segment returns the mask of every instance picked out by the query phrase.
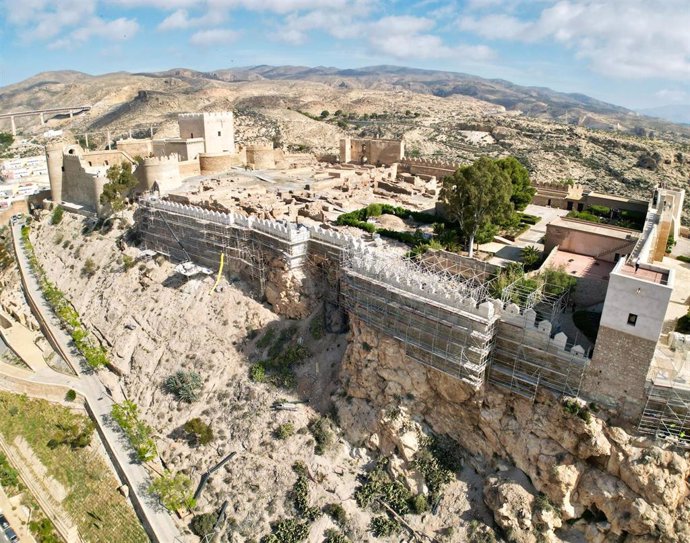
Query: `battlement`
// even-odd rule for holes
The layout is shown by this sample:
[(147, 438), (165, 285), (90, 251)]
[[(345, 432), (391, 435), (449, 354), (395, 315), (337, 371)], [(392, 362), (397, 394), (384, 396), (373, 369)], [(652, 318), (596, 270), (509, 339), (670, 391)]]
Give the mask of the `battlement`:
[(406, 158), (408, 157), (402, 159), (401, 163), (407, 165), (414, 165), (432, 167), (436, 168), (445, 169), (455, 170), (462, 166), (458, 163), (443, 162), (430, 159), (418, 158)]
[(575, 358), (584, 359), (589, 355), (581, 345), (573, 345), (565, 333), (560, 332), (551, 337), (553, 325), (548, 319), (536, 322), (537, 314), (533, 309), (527, 309), (521, 312), (521, 308), (517, 304), (511, 303), (504, 304), (501, 300), (493, 299), (489, 301), (493, 306), (495, 313), (500, 316), (502, 321), (518, 327), (524, 330), (530, 339), (530, 344), (534, 346), (548, 347), (552, 350), (559, 351)]
[(230, 119), (234, 116), (232, 112), (197, 112), (193, 113), (182, 113), (178, 114), (178, 119), (203, 119), (207, 118), (212, 119)]
[(245, 217), (237, 214), (205, 209), (201, 207), (163, 200), (156, 200), (150, 199), (145, 201), (145, 205), (158, 209), (164, 210), (202, 220), (252, 229), (292, 243), (305, 243), (309, 238), (309, 231), (305, 228), (298, 228), (297, 226), (276, 221), (257, 219), (253, 217)]
[(364, 241), (334, 230), (327, 230), (318, 226), (314, 226), (309, 229), (310, 240), (322, 242), (342, 248), (364, 249)]
[(181, 160), (179, 154), (175, 153), (170, 153), (172, 154), (154, 157), (149, 157), (144, 159), (144, 165), (153, 165), (171, 163), (177, 163)]
[(378, 251), (368, 248), (353, 252), (347, 267), (354, 272), (415, 296), (443, 305), (452, 312), (463, 311), (471, 314), (480, 319), (492, 321), (495, 313), (493, 304), (487, 302), (480, 303), (470, 295), (471, 289), (467, 288), (463, 282), (438, 275), (418, 267), (406, 260), (399, 258), (387, 258)]

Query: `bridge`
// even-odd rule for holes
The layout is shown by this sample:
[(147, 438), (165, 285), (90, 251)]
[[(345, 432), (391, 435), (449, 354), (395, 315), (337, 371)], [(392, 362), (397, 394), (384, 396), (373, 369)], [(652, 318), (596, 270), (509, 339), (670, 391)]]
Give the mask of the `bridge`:
[(46, 115), (67, 114), (72, 118), (74, 114), (78, 114), (92, 110), (90, 105), (83, 105), (81, 106), (67, 107), (25, 111), (5, 113), (0, 113), (0, 119), (10, 119), (12, 132), (15, 137), (17, 132), (16, 127), (15, 118), (34, 116), (39, 116), (42, 126), (46, 122), (45, 117)]

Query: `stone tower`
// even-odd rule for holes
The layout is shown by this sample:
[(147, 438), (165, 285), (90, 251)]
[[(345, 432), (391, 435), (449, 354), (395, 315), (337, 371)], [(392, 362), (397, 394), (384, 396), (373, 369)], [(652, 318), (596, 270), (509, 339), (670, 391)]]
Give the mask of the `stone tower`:
[(51, 193), (51, 200), (56, 203), (60, 203), (62, 199), (63, 173), (63, 145), (60, 143), (49, 143), (46, 147), (45, 153), (46, 153), (47, 164)]

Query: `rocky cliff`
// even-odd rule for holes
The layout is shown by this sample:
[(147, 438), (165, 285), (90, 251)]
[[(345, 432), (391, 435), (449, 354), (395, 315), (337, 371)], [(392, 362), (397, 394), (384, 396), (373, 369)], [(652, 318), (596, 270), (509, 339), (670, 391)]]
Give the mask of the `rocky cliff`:
[(471, 454), (485, 475), (484, 500), (494, 514), (494, 519), (511, 540), (523, 542), (557, 541), (572, 525), (591, 543), (615, 542), (690, 541), (690, 506), (688, 480), (690, 465), (687, 454), (662, 448), (649, 441), (632, 436), (621, 428), (607, 424), (604, 413), (594, 412), (596, 408), (559, 400), (547, 393), (541, 394), (532, 402), (490, 386), (477, 393), (447, 375), (407, 359), (399, 342), (382, 336), (353, 319), (347, 351), (340, 371), (346, 396), (340, 402), (340, 420), (349, 437), (387, 454), (395, 452), (405, 460), (411, 458), (417, 445), (413, 434), (405, 435), (410, 423), (392, 422), (387, 414), (394, 410), (409, 414), (412, 424), (427, 425), (436, 433), (449, 435)]

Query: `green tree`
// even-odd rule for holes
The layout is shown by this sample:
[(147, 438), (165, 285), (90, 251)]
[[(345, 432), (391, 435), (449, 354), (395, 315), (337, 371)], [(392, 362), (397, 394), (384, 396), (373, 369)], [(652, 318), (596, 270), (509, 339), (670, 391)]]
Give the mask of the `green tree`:
[(125, 162), (120, 165), (114, 165), (109, 168), (106, 174), (109, 182), (104, 185), (102, 193), (100, 197), (100, 203), (108, 209), (111, 214), (116, 214), (125, 209), (125, 198), (138, 182), (132, 171), (132, 166), (129, 162)]
[(521, 211), (532, 201), (536, 190), (531, 184), (528, 170), (513, 156), (495, 160), (498, 167), (506, 173), (510, 179), (512, 184), (512, 194), (510, 199), (516, 210)]
[(186, 475), (182, 473), (176, 473), (166, 470), (163, 474), (155, 479), (148, 488), (150, 494), (157, 497), (166, 508), (171, 511), (175, 511), (185, 507), (190, 509), (196, 505), (192, 495), (191, 486), (191, 479)]
[(522, 260), (526, 268), (530, 268), (536, 264), (541, 258), (541, 252), (534, 246), (530, 246), (523, 247), (521, 251)]
[(9, 147), (13, 144), (14, 140), (13, 134), (4, 132), (0, 132), (0, 149)]
[(321, 113), (320, 117), (323, 119), (327, 118), (330, 114), (328, 110), (323, 110)]
[(446, 213), (450, 220), (457, 222), (468, 244), (469, 257), (472, 257), (475, 238), (478, 232), (495, 223), (500, 223), (506, 220), (514, 210), (513, 204), (510, 200), (512, 193), (512, 184), (510, 178), (493, 160), (483, 156), (473, 164), (459, 168), (454, 174), (444, 178), (439, 200), (444, 204)]

